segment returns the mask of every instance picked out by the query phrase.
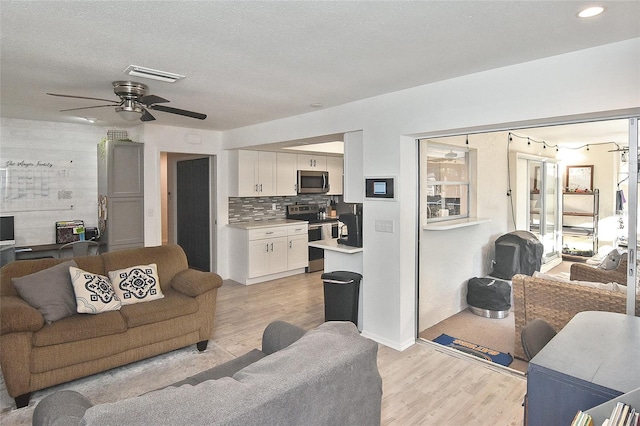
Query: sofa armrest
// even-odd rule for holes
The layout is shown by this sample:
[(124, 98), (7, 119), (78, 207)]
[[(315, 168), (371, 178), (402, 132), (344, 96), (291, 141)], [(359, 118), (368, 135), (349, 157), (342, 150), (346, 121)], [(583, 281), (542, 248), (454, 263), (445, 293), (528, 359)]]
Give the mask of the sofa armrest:
[(13, 332), (19, 332), (38, 331), (44, 324), (44, 319), (41, 313), (36, 309), (32, 307), (23, 300), (17, 296), (2, 296), (0, 303), (0, 334), (4, 335)]
[(608, 270), (602, 269), (596, 266), (580, 263), (572, 263), (570, 270), (570, 280), (587, 281), (605, 283), (614, 282), (621, 284), (626, 285), (627, 263), (626, 261), (622, 261), (617, 269)]
[(217, 273), (199, 271), (192, 269), (187, 269), (175, 275), (171, 282), (171, 287), (187, 296), (194, 297), (198, 296), (208, 291), (214, 290), (222, 285), (222, 279)]
[(262, 345), (262, 351), (268, 355), (278, 351), (290, 345), (302, 337), (306, 332), (306, 331), (294, 325), (281, 321), (274, 321), (267, 326), (263, 332)]
[(86, 410), (93, 406), (91, 402), (81, 394), (75, 391), (69, 390), (62, 390), (49, 395), (45, 397), (39, 402), (34, 411), (32, 419), (32, 425), (37, 426), (64, 425), (80, 425)]

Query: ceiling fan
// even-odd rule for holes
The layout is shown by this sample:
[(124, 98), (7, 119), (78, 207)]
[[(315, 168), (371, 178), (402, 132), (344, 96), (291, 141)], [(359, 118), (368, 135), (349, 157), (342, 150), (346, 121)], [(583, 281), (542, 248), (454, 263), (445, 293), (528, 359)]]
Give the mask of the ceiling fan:
[(452, 150), (449, 150), (451, 151), (447, 153), (442, 156), (443, 157), (431, 158), (428, 160), (431, 162), (447, 162), (454, 161), (458, 158), (458, 154)]
[(152, 110), (164, 112), (202, 120), (206, 119), (207, 115), (200, 113), (170, 107), (158, 104), (170, 102), (167, 100), (155, 95), (147, 95), (148, 86), (140, 83), (125, 81), (116, 81), (112, 83), (114, 92), (120, 99), (119, 101), (89, 97), (50, 93), (46, 95), (110, 102), (110, 104), (75, 108), (60, 110), (61, 112), (104, 107), (111, 107), (115, 106), (115, 111), (124, 119), (128, 121), (134, 121), (138, 119), (144, 122), (156, 120), (155, 118), (148, 110)]

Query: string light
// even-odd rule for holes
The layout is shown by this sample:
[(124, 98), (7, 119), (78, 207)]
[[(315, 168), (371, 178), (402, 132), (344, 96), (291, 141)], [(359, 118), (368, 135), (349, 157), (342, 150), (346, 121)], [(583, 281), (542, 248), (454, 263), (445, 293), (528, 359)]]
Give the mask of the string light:
[(514, 133), (509, 132), (508, 137), (509, 143), (513, 142), (513, 137), (527, 140), (527, 144), (529, 147), (533, 143), (542, 145), (543, 149), (550, 148), (555, 148), (556, 152), (559, 152), (559, 148), (565, 149), (578, 150), (585, 148), (588, 152), (590, 150), (590, 146), (609, 145), (614, 145), (616, 149), (620, 149), (620, 145), (614, 141), (609, 142), (593, 143), (581, 145), (565, 145), (561, 146), (557, 144), (552, 144), (542, 140), (538, 140), (525, 136), (518, 135)]

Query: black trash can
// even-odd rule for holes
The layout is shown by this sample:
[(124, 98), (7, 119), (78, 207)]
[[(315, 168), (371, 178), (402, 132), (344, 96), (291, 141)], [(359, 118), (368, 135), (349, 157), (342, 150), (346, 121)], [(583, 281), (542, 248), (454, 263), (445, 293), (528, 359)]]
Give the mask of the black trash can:
[(322, 274), (321, 279), (323, 280), (324, 288), (325, 312), (325, 321), (350, 321), (357, 325), (358, 315), (358, 310), (359, 288), (362, 275), (354, 272), (344, 271), (337, 271)]

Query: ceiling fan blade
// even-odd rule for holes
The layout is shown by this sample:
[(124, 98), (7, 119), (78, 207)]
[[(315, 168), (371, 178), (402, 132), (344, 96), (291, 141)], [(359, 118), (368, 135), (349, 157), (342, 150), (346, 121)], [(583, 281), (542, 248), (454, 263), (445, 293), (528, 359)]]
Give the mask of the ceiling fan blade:
[(94, 100), (111, 102), (115, 104), (118, 104), (122, 101), (117, 101), (104, 99), (100, 98), (87, 97), (71, 95), (57, 94), (51, 93), (47, 93), (47, 95), (55, 96), (60, 97), (74, 98), (79, 99), (83, 99)]
[(206, 119), (207, 115), (205, 114), (184, 110), (165, 106), (159, 105), (152, 105), (148, 108), (159, 111), (180, 115), (188, 117), (202, 120)]
[(109, 107), (114, 107), (114, 105), (99, 105), (95, 106), (81, 107), (76, 108), (66, 109), (60, 110), (60, 112), (72, 111), (79, 110), (96, 108)]
[(154, 121), (155, 119), (155, 117), (149, 113), (147, 109), (144, 109), (143, 115), (141, 116), (140, 120), (144, 122), (150, 121)]
[(155, 95), (149, 95), (147, 96), (139, 97), (138, 102), (145, 105), (148, 105), (160, 103), (165, 103), (170, 101)]

